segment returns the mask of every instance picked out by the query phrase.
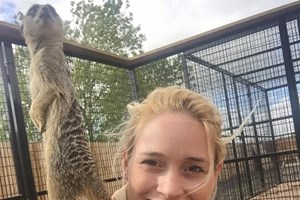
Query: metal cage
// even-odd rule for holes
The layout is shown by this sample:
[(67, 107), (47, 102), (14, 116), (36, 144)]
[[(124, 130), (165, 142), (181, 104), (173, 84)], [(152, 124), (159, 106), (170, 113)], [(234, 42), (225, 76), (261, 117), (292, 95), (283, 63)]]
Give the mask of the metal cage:
[[(300, 122), (300, 108), (299, 104), (300, 84), (300, 2), (295, 2), (245, 19), (132, 58), (125, 58), (65, 41), (64, 49), (74, 73), (74, 79), (77, 91), (84, 91), (79, 98), (81, 105), (85, 108), (84, 117), (91, 122), (86, 127), (90, 141), (90, 148), (98, 164), (101, 178), (106, 180), (106, 185), (110, 193), (116, 190), (121, 184), (120, 178), (122, 174), (117, 164), (115, 173), (111, 168), (114, 164), (115, 142), (99, 143), (105, 135), (101, 134), (106, 128), (115, 126), (114, 122), (120, 120), (127, 103), (142, 98), (155, 87), (171, 85), (182, 85), (194, 91), (204, 93), (218, 106), (223, 118), (223, 136), (230, 136), (238, 127), (251, 110), (258, 105), (248, 124), (240, 135), (227, 145), (227, 153), (222, 173), (219, 179), (217, 199), (300, 199)], [(0, 101), (0, 199), (47, 199), (43, 166), (41, 137), (34, 129), (28, 117), (29, 103), (28, 86), (28, 57), (24, 57), (22, 62), (17, 62), (21, 55), (27, 55), (23, 40), (14, 25), (0, 22), (0, 64), (1, 68), (0, 89), (1, 94)], [(105, 85), (114, 90), (116, 95), (97, 95), (106, 90)], [(95, 74), (104, 73), (106, 78), (100, 79)]]

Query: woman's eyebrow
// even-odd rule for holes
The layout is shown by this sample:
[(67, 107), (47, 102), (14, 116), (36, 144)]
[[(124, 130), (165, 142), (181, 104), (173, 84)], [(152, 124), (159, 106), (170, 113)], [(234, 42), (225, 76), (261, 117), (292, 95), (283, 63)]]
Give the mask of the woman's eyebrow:
[(153, 151), (155, 152), (142, 152), (141, 155), (152, 156), (160, 157), (164, 157), (165, 156), (161, 153), (157, 152)]
[[(187, 157), (186, 160), (191, 161), (193, 161), (201, 163), (208, 163), (210, 162), (206, 159), (201, 157), (196, 157), (190, 156), (192, 157)], [(165, 157), (165, 155), (161, 153), (153, 151), (154, 152), (150, 151), (152, 152), (142, 152), (141, 155), (149, 156), (160, 157)]]
[(199, 157), (188, 157), (187, 160), (192, 161), (194, 161), (202, 163), (209, 163), (207, 159)]

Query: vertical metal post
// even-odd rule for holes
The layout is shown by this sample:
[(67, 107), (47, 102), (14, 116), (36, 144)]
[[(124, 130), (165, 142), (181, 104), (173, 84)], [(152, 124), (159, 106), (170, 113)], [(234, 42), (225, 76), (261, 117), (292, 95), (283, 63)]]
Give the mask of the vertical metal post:
[[(265, 92), (267, 108), (269, 122), (270, 122), (271, 135), (272, 139), (272, 143), (274, 147), (274, 152), (277, 153), (276, 139), (275, 137), (273, 125), (271, 115), (270, 105), (269, 101), (269, 97), (267, 92)], [(282, 183), (281, 172), (279, 165), (278, 158), (277, 154), (274, 159), (275, 163), (275, 165), (277, 173), (279, 183)]]
[(133, 101), (138, 101), (138, 85), (135, 72), (135, 69), (130, 69), (132, 70), (128, 70), (128, 72), (131, 82), (131, 88)]
[[(288, 34), (287, 29), (286, 23), (284, 19), (283, 19), (279, 21), (279, 30), (282, 47), (284, 61), (285, 67), (286, 75), (288, 86), (289, 94), (291, 105), (293, 122), (295, 130), (297, 145), (298, 150), (300, 150), (300, 125), (299, 121), (300, 117), (300, 112), (299, 99), (297, 91), (297, 86), (295, 78), (295, 73), (293, 65), (293, 60), (292, 60)], [(300, 158), (300, 153), (298, 155)]]
[[(224, 73), (222, 73), (223, 84), (225, 96), (226, 106), (228, 118), (229, 124), (230, 129), (231, 127), (231, 132), (233, 135), (232, 127), (233, 129), (232, 119), (230, 113), (230, 105), (229, 100), (228, 93), (226, 85), (226, 79)], [(242, 183), (241, 174), (238, 163), (239, 162), (235, 161), (235, 165), (237, 173), (237, 177), (239, 189), (240, 199), (244, 199), (244, 192), (242, 187)], [(232, 141), (233, 147), (233, 154), (235, 159), (237, 159), (237, 153), (236, 146), (234, 140)]]
[(24, 118), (21, 101), (17, 78), (16, 71), (13, 59), (13, 53), (11, 44), (6, 42), (1, 42), (1, 53), (3, 56), (3, 64), (5, 68), (6, 72), (4, 72), (7, 76), (6, 94), (8, 106), (10, 109), (9, 115), (10, 123), (14, 146), (16, 149), (17, 160), (18, 158), (20, 160), (15, 164), (19, 166), (17, 169), (20, 177), (19, 177), (22, 184), (20, 184), (21, 190), (26, 197), (26, 199), (35, 200), (37, 199), (34, 182), (31, 165), (29, 151), (26, 129), (25, 130)]
[[(242, 123), (241, 110), (239, 105), (239, 101), (238, 96), (237, 87), (235, 79), (234, 79), (233, 83), (234, 89), (234, 91), (236, 95), (235, 102), (237, 106), (237, 111), (239, 122), (240, 123)], [(247, 159), (246, 162), (246, 174), (248, 182), (250, 194), (251, 195), (255, 194), (253, 192), (252, 179), (250, 171), (249, 163)], [(241, 135), (241, 139), (243, 144), (242, 146), (243, 152), (245, 157), (248, 157), (247, 151), (247, 147), (244, 135), (244, 133), (242, 130)]]
[[(258, 156), (260, 156), (261, 155), (259, 142), (257, 130), (254, 114), (250, 117), (252, 118), (253, 128), (255, 139), (255, 140), (257, 151)], [(260, 157), (258, 157), (257, 160), (259, 164), (258, 168), (260, 177), (261, 185), (262, 183), (262, 188), (266, 188), (264, 187), (266, 186), (265, 181), (263, 169), (263, 165), (262, 161)], [(251, 91), (249, 86), (247, 86), (247, 94), (249, 101), (250, 112), (252, 109), (253, 111), (253, 105), (251, 97)]]
[(191, 89), (189, 78), (188, 70), (187, 67), (186, 56), (187, 55), (183, 54), (181, 56), (182, 63), (182, 67), (184, 76), (184, 80), (185, 86), (186, 88)]
[(2, 44), (1, 42), (0, 55), (0, 63), (1, 71), (3, 82), (5, 95), (7, 111), (9, 122), (8, 126), (11, 133), (9, 136), (12, 150), (13, 157), (16, 174), (18, 188), (18, 192), (23, 195), (25, 194), (25, 190), (22, 179), (23, 181), (20, 165), (21, 167), (20, 160), (20, 156), (18, 150), (17, 142), (16, 138), (14, 125), (13, 118), (10, 96), (9, 95), (8, 78), (8, 74), (4, 59), (5, 54), (4, 53), (4, 49), (2, 48)]

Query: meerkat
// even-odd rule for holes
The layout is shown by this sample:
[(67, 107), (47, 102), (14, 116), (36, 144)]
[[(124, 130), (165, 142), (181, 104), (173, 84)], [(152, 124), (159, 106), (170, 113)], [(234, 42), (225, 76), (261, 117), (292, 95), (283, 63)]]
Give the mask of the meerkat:
[(29, 78), (30, 82), (29, 86), (32, 102), (29, 113), (32, 120), (36, 127), (43, 135), (46, 182), (49, 200), (72, 200), (84, 197), (89, 200), (107, 200), (111, 199), (105, 189), (103, 183), (98, 177), (96, 165), (89, 150), (85, 134), (80, 106), (75, 96), (75, 92), (69, 66), (67, 64), (63, 49), (63, 28), (61, 19), (54, 9), (51, 5), (42, 5), (34, 4), (28, 11), (23, 20), (23, 24), (21, 29), (30, 53), (31, 60)]

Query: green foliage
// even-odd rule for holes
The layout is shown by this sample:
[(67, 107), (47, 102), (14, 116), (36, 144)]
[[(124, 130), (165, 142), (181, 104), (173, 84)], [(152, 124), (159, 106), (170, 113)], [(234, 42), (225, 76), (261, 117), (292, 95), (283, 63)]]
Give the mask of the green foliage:
[(97, 4), (90, 0), (75, 2), (71, 1), (71, 10), (73, 17), (74, 27), (71, 33), (68, 37), (87, 45), (97, 49), (125, 56), (136, 55), (142, 52), (142, 44), (146, 37), (140, 33), (140, 26), (135, 27), (132, 22), (133, 21), (133, 17), (132, 13), (128, 12), (129, 3), (127, 0), (125, 3), (121, 0), (109, 0), (105, 1), (101, 4)]
[[(86, 127), (90, 140), (106, 140), (105, 133), (118, 125), (121, 121), (124, 115), (124, 111), (126, 104), (132, 101), (130, 80), (126, 70), (82, 60), (78, 59), (73, 59), (73, 74), (79, 99), (83, 110)], [(66, 21), (65, 26), (66, 38), (97, 49), (125, 56), (136, 55), (142, 52), (142, 43), (145, 39), (145, 36), (139, 32), (141, 27), (135, 27), (132, 22), (133, 21), (132, 14), (127, 11), (130, 3), (119, 0), (115, 1), (110, 0), (104, 1), (100, 4), (96, 4), (92, 0), (82, 1), (77, 2), (71, 1), (71, 11), (73, 16), (72, 23)]]
[[(0, 142), (7, 141), (9, 140), (9, 127), (8, 122), (9, 124), (8, 118), (6, 106), (5, 107), (6, 101), (6, 97), (5, 95), (0, 95), (0, 129)], [(3, 94), (4, 94), (4, 88), (2, 82), (2, 80), (0, 80), (0, 92)], [(1, 71), (0, 69), (0, 74), (2, 75)]]

